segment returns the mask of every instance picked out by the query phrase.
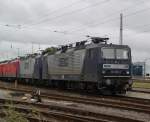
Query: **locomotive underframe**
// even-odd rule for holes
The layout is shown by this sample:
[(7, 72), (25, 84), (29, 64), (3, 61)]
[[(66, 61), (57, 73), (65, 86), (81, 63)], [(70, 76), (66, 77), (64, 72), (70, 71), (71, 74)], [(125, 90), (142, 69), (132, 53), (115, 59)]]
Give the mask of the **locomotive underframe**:
[(132, 83), (130, 76), (129, 78), (127, 77), (123, 77), (119, 78), (121, 77), (115, 77), (111, 78), (109, 77), (105, 77), (107, 78), (103, 78), (102, 80), (103, 81), (98, 84), (98, 88), (101, 90), (110, 91), (113, 93), (126, 93), (127, 90), (131, 89)]

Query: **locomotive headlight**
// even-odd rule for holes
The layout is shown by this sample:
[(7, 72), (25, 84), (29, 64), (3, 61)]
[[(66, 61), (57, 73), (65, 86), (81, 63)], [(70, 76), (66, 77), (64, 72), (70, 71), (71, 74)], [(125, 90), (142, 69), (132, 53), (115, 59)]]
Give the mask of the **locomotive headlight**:
[(129, 71), (126, 71), (126, 74), (129, 74)]
[(104, 74), (107, 72), (104, 70), (101, 72)]
[(107, 84), (105, 85), (111, 85), (111, 80), (110, 79), (106, 79), (105, 83)]

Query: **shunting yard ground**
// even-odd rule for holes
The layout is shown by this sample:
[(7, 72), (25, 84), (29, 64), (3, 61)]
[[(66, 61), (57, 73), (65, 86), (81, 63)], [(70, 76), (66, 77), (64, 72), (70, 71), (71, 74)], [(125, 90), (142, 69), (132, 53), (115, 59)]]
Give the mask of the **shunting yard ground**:
[[(149, 122), (150, 120), (150, 101), (146, 102), (143, 98), (143, 102), (142, 104), (142, 100), (136, 100), (135, 98), (135, 105), (134, 103), (134, 99), (132, 98), (128, 98), (128, 101), (125, 97), (127, 96), (121, 97), (113, 97), (109, 96), (105, 97), (99, 96), (93, 97), (91, 96), (81, 95), (73, 93), (61, 92), (61, 93), (55, 90), (49, 90), (41, 89), (41, 96), (45, 92), (50, 94), (54, 94), (50, 97), (42, 97), (42, 103), (34, 103), (30, 104), (31, 102), (30, 96), (31, 98), (30, 92), (20, 92), (19, 89), (22, 88), (23, 90), (23, 86), (18, 87), (18, 91), (16, 90), (8, 90), (11, 85), (7, 84), (5, 87), (9, 88), (4, 90), (0, 89), (0, 98), (2, 99), (6, 99), (6, 98), (12, 101), (14, 101), (14, 104), (19, 107), (23, 106), (23, 108), (28, 108), (28, 109), (33, 107), (43, 114), (44, 117), (47, 118), (48, 113), (47, 114), (40, 110), (43, 110), (49, 112), (55, 112), (55, 114), (60, 112), (64, 114), (65, 117), (65, 113), (70, 114), (75, 116), (78, 117), (82, 115), (82, 120), (89, 121), (104, 121), (104, 120), (108, 122), (112, 121), (115, 122)], [(60, 116), (54, 117), (51, 116), (51, 120), (52, 120), (62, 121), (62, 117), (60, 120)], [(69, 120), (69, 118), (63, 118), (65, 121)], [(84, 99), (83, 99), (85, 102), (78, 100), (80, 99), (82, 100), (82, 98), (86, 98)], [(75, 121), (79, 121), (79, 117), (77, 120), (77, 118), (73, 120)], [(58, 98), (59, 95), (64, 96), (66, 97), (62, 97)], [(72, 99), (73, 100), (69, 100), (69, 97), (72, 97)], [(1, 83), (1, 87), (5, 84)], [(28, 87), (28, 89), (29, 89), (33, 87)], [(16, 104), (16, 101), (18, 101), (18, 104)], [(74, 100), (73, 98), (77, 97)], [(57, 97), (56, 99), (56, 95), (57, 93)], [(22, 98), (26, 97), (26, 99)], [(90, 99), (86, 99), (87, 97)], [(39, 107), (41, 104), (41, 108)], [(131, 93), (130, 91), (128, 94)], [(150, 94), (149, 97), (150, 99)]]

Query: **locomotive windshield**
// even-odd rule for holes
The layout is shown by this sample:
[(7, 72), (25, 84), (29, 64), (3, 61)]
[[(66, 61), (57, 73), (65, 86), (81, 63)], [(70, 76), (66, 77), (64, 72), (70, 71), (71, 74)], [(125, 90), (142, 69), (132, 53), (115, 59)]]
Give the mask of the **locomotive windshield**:
[(128, 50), (126, 49), (116, 49), (116, 58), (119, 59), (128, 59)]
[(128, 59), (128, 50), (126, 49), (122, 49), (108, 48), (102, 48), (102, 57), (106, 59), (116, 59), (114, 58), (119, 59)]
[(115, 57), (115, 52), (113, 48), (102, 48), (102, 54), (103, 58), (110, 59), (114, 59)]

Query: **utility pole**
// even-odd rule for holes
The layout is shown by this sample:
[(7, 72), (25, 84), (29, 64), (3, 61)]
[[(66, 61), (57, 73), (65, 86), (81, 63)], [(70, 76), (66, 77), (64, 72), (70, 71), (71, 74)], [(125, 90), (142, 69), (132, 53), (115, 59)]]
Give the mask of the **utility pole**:
[(18, 48), (17, 47), (18, 53), (18, 59), (20, 54), (20, 49)]
[(41, 49), (40, 43), (39, 42), (39, 52)]
[(146, 59), (144, 62), (144, 80), (146, 77)]
[(33, 41), (32, 43), (32, 55), (33, 53)]
[(121, 12), (120, 17), (120, 37), (119, 42), (121, 46), (123, 43), (123, 14)]

